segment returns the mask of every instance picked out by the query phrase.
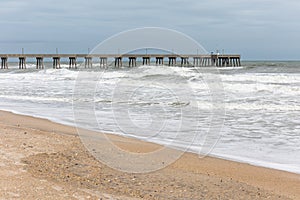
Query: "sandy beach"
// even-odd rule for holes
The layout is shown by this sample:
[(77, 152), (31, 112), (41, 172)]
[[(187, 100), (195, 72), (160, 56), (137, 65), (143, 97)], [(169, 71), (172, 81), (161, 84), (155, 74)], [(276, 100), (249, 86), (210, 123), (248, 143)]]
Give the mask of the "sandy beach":
[[(0, 111), (0, 199), (126, 199), (259, 199), (300, 199), (300, 175), (266, 168), (209, 157), (201, 158), (197, 155), (190, 153), (186, 153), (173, 164), (163, 169), (151, 173), (135, 174), (117, 171), (108, 167), (97, 160), (84, 148), (77, 134), (76, 128), (54, 123), (48, 120), (13, 114), (8, 112)], [(108, 136), (116, 145), (125, 150), (137, 153), (148, 152), (161, 147), (158, 145), (116, 136)]]

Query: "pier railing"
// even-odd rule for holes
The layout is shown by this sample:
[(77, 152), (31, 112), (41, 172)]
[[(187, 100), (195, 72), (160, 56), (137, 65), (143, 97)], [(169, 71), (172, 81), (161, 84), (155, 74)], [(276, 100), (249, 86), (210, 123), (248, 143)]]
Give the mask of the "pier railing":
[(1, 60), (1, 69), (8, 69), (8, 60), (11, 58), (19, 58), (19, 69), (26, 69), (26, 60), (29, 58), (36, 58), (36, 69), (44, 69), (44, 58), (51, 58), (53, 61), (53, 68), (57, 69), (61, 68), (61, 58), (69, 58), (69, 68), (76, 69), (77, 67), (77, 58), (84, 58), (84, 68), (92, 68), (94, 61), (95, 63), (96, 58), (100, 64), (100, 67), (108, 67), (108, 59), (112, 58), (115, 61), (111, 63), (116, 67), (122, 67), (127, 60), (128, 64), (127, 67), (133, 67), (137, 66), (137, 61), (140, 60), (142, 65), (151, 65), (151, 60), (155, 60), (155, 65), (163, 65), (187, 67), (203, 67), (207, 66), (228, 67), (232, 67), (241, 66), (241, 56), (232, 54), (224, 55), (213, 54), (205, 55), (197, 55), (189, 54), (191, 55), (156, 54), (121, 54), (123, 55), (115, 54), (0, 54)]

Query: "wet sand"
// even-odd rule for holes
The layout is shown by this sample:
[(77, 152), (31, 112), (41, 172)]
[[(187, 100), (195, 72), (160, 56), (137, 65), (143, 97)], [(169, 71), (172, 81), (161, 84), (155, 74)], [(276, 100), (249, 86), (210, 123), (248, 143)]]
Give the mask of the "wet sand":
[[(0, 113), (0, 199), (135, 199), (300, 199), (300, 175), (266, 168), (209, 157), (201, 158), (197, 155), (190, 153), (185, 153), (173, 164), (155, 172), (140, 174), (121, 172), (108, 167), (97, 160), (85, 148), (77, 134), (76, 128), (51, 122), (47, 120), (24, 116), (1, 111)], [(107, 135), (114, 144), (124, 150), (140, 154), (153, 151), (163, 147), (158, 145), (118, 136)], [(103, 142), (102, 149), (107, 148)]]

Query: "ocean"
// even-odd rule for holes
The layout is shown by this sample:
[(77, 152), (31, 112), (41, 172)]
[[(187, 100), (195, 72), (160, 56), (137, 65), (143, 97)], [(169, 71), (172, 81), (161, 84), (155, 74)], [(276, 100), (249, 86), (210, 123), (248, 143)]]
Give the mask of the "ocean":
[[(204, 153), (213, 156), (291, 172), (300, 173), (300, 62), (242, 62), (243, 67), (219, 68), (214, 71), (202, 69), (161, 66), (146, 66), (119, 69), (111, 68), (102, 71), (96, 64), (93, 69), (69, 70), (67, 64), (62, 65), (63, 69), (51, 69), (51, 63), (47, 63), (45, 70), (35, 70), (35, 63), (28, 63), (28, 70), (19, 70), (16, 63), (9, 63), (10, 70), (0, 70), (0, 109), (31, 116), (44, 118), (67, 125), (78, 126), (83, 128), (137, 138), (197, 153)], [(213, 139), (206, 146), (203, 151), (207, 138)], [(220, 98), (214, 98), (214, 94), (220, 94)], [(89, 119), (94, 116), (96, 122)], [(89, 105), (90, 110), (84, 105)]]

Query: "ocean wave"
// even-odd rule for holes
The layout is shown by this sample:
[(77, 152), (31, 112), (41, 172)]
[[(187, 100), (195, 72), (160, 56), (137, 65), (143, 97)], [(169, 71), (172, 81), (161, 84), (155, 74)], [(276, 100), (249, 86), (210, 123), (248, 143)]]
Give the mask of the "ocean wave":
[[(280, 64), (267, 63), (270, 67), (260, 63), (257, 68), (248, 63), (242, 68), (225, 68), (219, 69), (220, 73), (213, 74), (222, 81), (224, 98), (216, 100), (219, 102), (213, 102), (212, 94), (217, 91), (210, 90), (209, 84), (214, 84), (218, 79), (207, 80), (204, 72), (189, 68), (158, 66), (144, 66), (135, 68), (109, 69), (102, 71), (96, 68), (90, 69), (71, 70), (67, 69), (23, 70), (12, 69), (0, 72), (0, 107), (17, 111), (23, 113), (43, 117), (64, 123), (71, 123), (73, 119), (74, 109), (73, 105), (78, 105), (77, 111), (84, 114), (79, 119), (92, 115), (85, 105), (95, 108), (90, 112), (96, 112), (98, 123), (101, 124), (101, 129), (118, 134), (122, 134), (112, 112), (112, 107), (124, 112), (133, 111), (135, 121), (142, 119), (147, 122), (147, 111), (161, 117), (163, 112), (174, 126), (180, 124), (180, 109), (184, 108), (186, 120), (189, 124), (182, 128), (182, 133), (177, 132), (174, 142), (174, 128), (165, 130), (150, 140), (159, 143), (171, 143), (175, 146), (185, 148), (190, 144), (181, 141), (189, 141), (197, 133), (205, 135), (213, 121), (212, 117), (216, 108), (224, 108), (226, 112), (223, 130), (219, 134), (223, 136), (213, 150), (213, 154), (259, 165), (275, 167), (292, 171), (299, 171), (299, 153), (300, 140), (299, 136), (300, 92), (300, 75), (295, 69), (299, 64), (288, 68), (289, 72)], [(77, 124), (97, 130), (98, 124), (92, 124), (88, 121), (85, 123)], [(195, 152), (201, 152), (201, 147), (196, 144), (190, 148)], [(134, 123), (125, 124), (134, 132), (135, 128)], [(120, 89), (119, 94), (115, 95), (116, 89)], [(195, 128), (190, 124), (200, 124)], [(88, 75), (80, 78), (81, 73)], [(127, 95), (124, 95), (130, 99), (124, 99), (123, 93)], [(268, 69), (272, 69), (270, 73), (268, 73)], [(75, 88), (78, 83), (80, 87)]]

